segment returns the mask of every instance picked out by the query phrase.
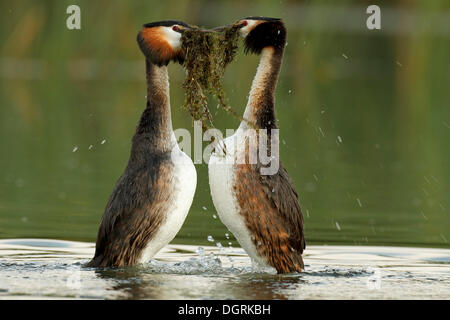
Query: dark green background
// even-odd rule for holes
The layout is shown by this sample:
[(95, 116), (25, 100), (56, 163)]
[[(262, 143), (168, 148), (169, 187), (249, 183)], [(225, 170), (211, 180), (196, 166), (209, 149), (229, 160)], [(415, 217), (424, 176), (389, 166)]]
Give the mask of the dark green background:
[[(98, 224), (108, 197), (128, 160), (131, 136), (145, 104), (144, 60), (136, 44), (136, 35), (142, 24), (157, 20), (176, 19), (207, 27), (222, 25), (250, 15), (283, 17), (288, 30), (288, 42), (276, 96), (276, 113), (279, 120), (282, 159), (295, 183), (304, 213), (307, 242), (311, 244), (394, 245), (450, 247), (449, 191), (450, 187), (450, 18), (450, 3), (446, 1), (258, 1), (250, 3), (242, 1), (20, 1), (0, 2), (0, 238), (31, 237), (95, 241)], [(197, 165), (198, 185), (192, 209), (175, 242), (189, 244), (208, 244), (208, 234), (226, 245), (225, 228), (216, 218), (209, 191), (206, 164)], [(227, 71), (224, 82), (229, 104), (242, 114), (258, 61), (257, 56), (246, 56), (241, 52)], [(182, 108), (184, 71), (178, 64), (169, 67), (174, 128), (188, 128), (192, 133), (192, 122)], [(382, 29), (371, 31), (366, 28), (366, 6), (377, 3), (381, 6)], [(66, 29), (66, 6), (77, 3), (81, 8), (81, 30)], [(218, 129), (237, 128), (238, 121), (222, 110), (218, 110), (215, 122)], [(216, 102), (210, 101), (214, 111)]]

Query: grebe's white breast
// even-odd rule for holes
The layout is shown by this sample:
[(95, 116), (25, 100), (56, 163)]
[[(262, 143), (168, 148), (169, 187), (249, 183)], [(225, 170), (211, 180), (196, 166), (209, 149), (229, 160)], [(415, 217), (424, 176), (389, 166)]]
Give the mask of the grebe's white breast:
[(186, 218), (192, 203), (196, 187), (197, 179), (197, 175), (195, 167), (190, 157), (181, 150), (175, 140), (175, 144), (171, 154), (171, 160), (173, 164), (172, 177), (171, 176), (173, 194), (168, 195), (171, 202), (167, 211), (167, 217), (154, 236), (149, 242), (143, 252), (140, 259), (140, 263), (148, 262), (157, 252), (170, 242), (171, 242), (181, 228)]
[(241, 140), (244, 130), (238, 129), (235, 134), (219, 142), (219, 145), (225, 145), (226, 153), (223, 152), (223, 148), (217, 147), (215, 152), (211, 155), (208, 166), (210, 189), (214, 205), (216, 209), (220, 219), (233, 234), (243, 249), (247, 252), (251, 259), (261, 265), (268, 265), (258, 254), (250, 233), (245, 224), (244, 218), (240, 213), (240, 208), (234, 190), (234, 183), (241, 183), (235, 179), (236, 161), (237, 153), (246, 151), (237, 143)]

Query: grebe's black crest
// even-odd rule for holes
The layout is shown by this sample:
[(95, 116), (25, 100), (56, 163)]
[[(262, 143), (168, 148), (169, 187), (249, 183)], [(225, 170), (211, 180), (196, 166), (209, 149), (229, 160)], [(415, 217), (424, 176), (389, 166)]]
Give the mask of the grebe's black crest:
[(251, 53), (260, 54), (263, 48), (271, 46), (276, 50), (283, 50), (286, 42), (286, 29), (283, 22), (277, 18), (253, 17), (249, 17), (244, 19), (251, 20), (258, 20), (262, 22), (255, 26), (248, 34), (245, 39), (245, 53)]
[(189, 28), (191, 28), (191, 26), (184, 22), (176, 20), (162, 20), (164, 21), (160, 21), (148, 23), (143, 25), (144, 28), (150, 28), (160, 26), (170, 27), (174, 25), (178, 25), (183, 26)]
[(259, 16), (252, 16), (248, 17), (242, 19), (250, 20), (267, 21), (279, 21), (282, 19), (278, 18), (265, 17)]
[(159, 66), (167, 65), (171, 61), (177, 62), (181, 64), (185, 61), (181, 51), (181, 34), (184, 29), (191, 28), (191, 26), (184, 22), (175, 20), (165, 20), (163, 21), (152, 22), (143, 25), (143, 29), (137, 34), (137, 41), (140, 48), (146, 57), (148, 59), (153, 63)]

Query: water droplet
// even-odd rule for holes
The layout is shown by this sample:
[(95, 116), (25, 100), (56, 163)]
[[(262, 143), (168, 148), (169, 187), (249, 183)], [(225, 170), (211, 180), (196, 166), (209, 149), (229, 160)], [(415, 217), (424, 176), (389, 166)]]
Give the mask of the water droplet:
[(226, 233), (225, 234), (226, 239), (229, 239), (229, 235), (230, 234)]
[(359, 206), (362, 207), (362, 204), (359, 198), (356, 199)]
[(285, 146), (286, 144), (286, 142), (283, 138), (282, 142)]
[(214, 238), (210, 235), (209, 236), (208, 234), (207, 239), (209, 242), (214, 242)]
[(427, 216), (422, 212), (424, 211), (422, 211), (420, 212), (424, 219), (427, 220), (428, 220)]
[(321, 127), (319, 125), (318, 129), (323, 137), (325, 137), (325, 135)]
[(107, 140), (102, 140), (101, 142), (102, 146), (106, 141)]
[(215, 219), (217, 219), (217, 217), (214, 213), (212, 217)]
[(292, 90), (289, 90), (288, 92), (289, 94), (292, 93)]
[(335, 224), (338, 231), (341, 231), (341, 228), (338, 222), (336, 220)]
[(218, 248), (223, 248), (222, 244), (219, 242), (217, 242), (216, 245)]
[(261, 246), (262, 245), (261, 241), (258, 241), (257, 244), (257, 246)]
[(204, 252), (204, 248), (202, 247), (198, 247), (195, 251), (199, 256), (203, 256)]
[(78, 150), (78, 146), (74, 146), (72, 150), (72, 152), (76, 152)]
[(340, 143), (344, 142), (343, 141), (341, 137), (342, 136), (338, 136), (337, 138)]
[(271, 192), (272, 191), (273, 194), (275, 192), (275, 188), (272, 188)]
[(204, 206), (201, 208), (205, 211), (207, 211), (207, 208)]
[(348, 56), (343, 53), (342, 56), (346, 59), (348, 59)]
[(93, 147), (93, 145), (90, 145), (88, 148), (90, 151)]

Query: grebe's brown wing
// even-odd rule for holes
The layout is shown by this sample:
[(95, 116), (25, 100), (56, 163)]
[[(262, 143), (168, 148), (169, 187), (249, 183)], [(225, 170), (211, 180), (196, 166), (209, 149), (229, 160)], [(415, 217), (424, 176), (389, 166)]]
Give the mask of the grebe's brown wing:
[(285, 223), (284, 224), (290, 235), (291, 246), (296, 250), (302, 253), (306, 246), (304, 234), (303, 217), (296, 190), (292, 181), (283, 165), (282, 166), (281, 161), (278, 173), (272, 176), (266, 175), (261, 177), (262, 184), (266, 186), (266, 190), (272, 188), (267, 194), (267, 196), (270, 200), (274, 208), (277, 208), (277, 211)]
[(170, 167), (159, 165), (150, 170), (144, 168), (132, 171), (126, 170), (117, 182), (107, 204), (98, 233), (95, 256), (88, 265), (94, 267), (123, 266), (136, 264), (141, 253), (165, 219), (165, 213), (169, 204), (172, 191), (172, 187), (170, 175)]
[(303, 226), (303, 217), (298, 200), (298, 196), (291, 180), (281, 163), (279, 170), (275, 175), (260, 175), (259, 165), (237, 165), (234, 188), (241, 214), (252, 236), (252, 239), (259, 254), (267, 258), (274, 267), (280, 272), (302, 271), (303, 267), (302, 254), (305, 247), (305, 242)]

